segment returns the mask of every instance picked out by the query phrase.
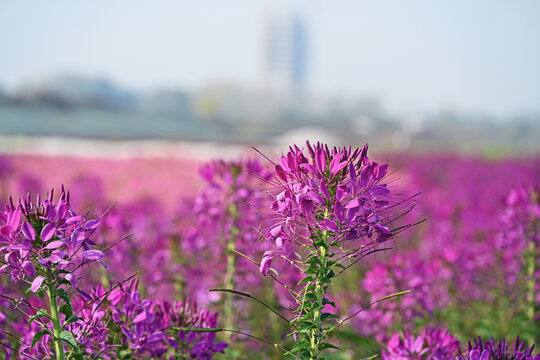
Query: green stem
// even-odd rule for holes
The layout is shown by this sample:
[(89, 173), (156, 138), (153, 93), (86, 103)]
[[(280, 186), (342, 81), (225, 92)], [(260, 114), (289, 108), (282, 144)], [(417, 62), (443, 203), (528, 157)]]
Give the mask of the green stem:
[[(234, 289), (236, 284), (235, 283), (234, 277), (237, 259), (234, 251), (236, 247), (236, 239), (238, 232), (238, 228), (236, 227), (237, 219), (237, 208), (233, 203), (229, 208), (229, 213), (232, 219), (233, 225), (230, 231), (229, 237), (227, 241), (226, 255), (227, 259), (227, 265), (225, 277), (225, 288)], [(233, 294), (228, 292), (225, 296), (225, 307), (224, 311), (225, 323), (227, 329), (233, 328), (233, 308), (232, 304), (233, 300)], [(224, 337), (226, 342), (230, 343), (232, 334), (233, 333), (227, 332)]]
[[(170, 238), (170, 246), (172, 259), (174, 264), (181, 264), (183, 260), (182, 259), (181, 251), (179, 246), (182, 242), (182, 237), (175, 235)], [(183, 276), (178, 276), (175, 278), (174, 287), (175, 293), (177, 298), (185, 298), (184, 290), (185, 286), (185, 280)]]
[(321, 312), (323, 305), (323, 300), (325, 293), (324, 277), (326, 276), (327, 268), (326, 264), (327, 260), (327, 251), (326, 247), (327, 239), (327, 234), (325, 230), (324, 234), (325, 245), (318, 248), (317, 254), (319, 258), (319, 262), (320, 266), (319, 271), (316, 277), (315, 287), (316, 295), (316, 305), (313, 314), (313, 322), (315, 326), (312, 330), (310, 339), (311, 351), (311, 359), (316, 360), (320, 351), (319, 348), (322, 338), (321, 329), (322, 329)]
[(62, 332), (62, 328), (60, 322), (58, 310), (58, 305), (56, 299), (56, 287), (54, 283), (50, 274), (47, 274), (47, 278), (48, 282), (47, 286), (48, 288), (48, 294), (50, 306), (51, 318), (53, 325), (54, 342), (55, 344), (56, 360), (64, 360), (65, 358), (63, 346), (62, 341), (60, 338), (60, 333)]
[[(526, 294), (526, 315), (529, 322), (534, 330), (535, 324), (535, 317), (536, 307), (534, 294), (535, 288), (535, 274), (536, 250), (534, 241), (529, 241), (529, 243), (526, 252), (526, 268), (527, 273)], [(531, 335), (528, 339), (528, 345), (530, 346), (535, 343), (535, 336)]]

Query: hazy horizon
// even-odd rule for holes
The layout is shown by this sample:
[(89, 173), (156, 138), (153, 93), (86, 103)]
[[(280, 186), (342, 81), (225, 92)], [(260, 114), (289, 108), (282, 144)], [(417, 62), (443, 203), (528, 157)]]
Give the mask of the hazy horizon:
[[(514, 3), (499, 1), (480, 1), (472, 3), (460, 2), (394, 1), (387, 3), (340, 1), (331, 3), (313, 2), (296, 2), (285, 7), (304, 16), (308, 28), (309, 58), (308, 67), (309, 91), (351, 98), (366, 96), (378, 97), (390, 112), (420, 111), (425, 112), (449, 109), (503, 116), (518, 114), (540, 113), (540, 42), (540, 3), (531, 0)], [(149, 4), (140, 1), (94, 2), (69, 2), (65, 0), (52, 3), (35, 3), (28, 1), (3, 1), (0, 6), (0, 87), (11, 89), (27, 81), (65, 74), (105, 77), (125, 88), (143, 91), (163, 87), (195, 89), (215, 81), (230, 81), (250, 85), (258, 84), (259, 29), (262, 13), (269, 10), (283, 10), (284, 3), (242, 0), (226, 3), (210, 0), (183, 4), (172, 1)]]

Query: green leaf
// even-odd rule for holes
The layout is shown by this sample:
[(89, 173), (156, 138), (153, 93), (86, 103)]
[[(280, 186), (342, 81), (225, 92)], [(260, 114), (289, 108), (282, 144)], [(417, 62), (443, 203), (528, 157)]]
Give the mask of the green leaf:
[(67, 304), (65, 304), (61, 306), (60, 305), (59, 312), (65, 314), (67, 323), (71, 323), (75, 322), (81, 318), (73, 314), (71, 306)]
[(327, 272), (326, 276), (324, 277), (330, 279), (334, 277), (335, 275), (334, 271), (331, 269), (330, 268)]
[(321, 315), (321, 321), (325, 321), (332, 318), (338, 318), (338, 319), (341, 317), (331, 313), (326, 312)]
[(344, 351), (339, 347), (330, 343), (323, 343), (319, 345), (319, 349), (322, 350), (329, 348), (334, 349), (338, 349), (336, 350)]
[(309, 275), (310, 276), (307, 276), (300, 281), (297, 285), (299, 285), (310, 282), (314, 281), (314, 280), (313, 276)]
[(58, 285), (68, 285), (69, 287), (70, 283), (70, 282), (66, 280), (61, 278), (62, 279), (60, 279), (56, 282), (58, 282)]
[(335, 308), (336, 308), (335, 302), (329, 300), (328, 298), (324, 297), (322, 303), (324, 305), (328, 304)]
[(310, 344), (306, 341), (299, 341), (301, 342), (297, 342), (294, 347), (290, 350), (290, 353), (294, 353), (302, 351), (309, 349)]
[(73, 323), (79, 320), (85, 320), (81, 317), (79, 317), (75, 315), (73, 315), (71, 316), (66, 319), (66, 323)]
[(36, 314), (30, 317), (26, 326), (27, 327), (29, 327), (32, 322), (42, 317), (46, 317), (50, 319), (50, 317), (47, 313), (46, 309), (40, 308), (36, 313)]
[(60, 305), (59, 312), (65, 314), (67, 319), (68, 318), (71, 317), (73, 314), (71, 305), (65, 304), (61, 306)]
[(307, 274), (317, 274), (319, 270), (319, 267), (317, 265), (313, 264), (311, 264), (305, 271), (304, 273)]
[(47, 329), (43, 329), (39, 331), (34, 335), (32, 342), (31, 349), (32, 350), (35, 345), (43, 335), (48, 334), (50, 334), (50, 331)]
[(317, 327), (311, 322), (309, 321), (305, 321), (307, 322), (303, 322), (298, 328), (297, 331), (300, 333), (309, 333), (310, 330)]
[(74, 350), (78, 352), (79, 350), (78, 344), (75, 339), (73, 335), (70, 331), (65, 330), (60, 333), (59, 338), (71, 346)]
[(71, 301), (68, 293), (63, 289), (57, 289), (56, 292), (56, 296), (60, 297), (63, 301), (71, 307)]

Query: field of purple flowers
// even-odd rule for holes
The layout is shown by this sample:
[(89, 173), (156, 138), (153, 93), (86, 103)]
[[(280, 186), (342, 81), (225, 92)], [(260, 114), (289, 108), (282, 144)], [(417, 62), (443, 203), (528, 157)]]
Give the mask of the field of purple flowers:
[(376, 359), (540, 359), (534, 344), (540, 344), (540, 161), (539, 157), (490, 159), (449, 155), (403, 155), (371, 156), (366, 146), (358, 148), (329, 148), (321, 144), (291, 146), (281, 154), (258, 154), (234, 160), (201, 163), (195, 160), (117, 160), (10, 156), (0, 157), (0, 196), (5, 205), (0, 212), (0, 359)]

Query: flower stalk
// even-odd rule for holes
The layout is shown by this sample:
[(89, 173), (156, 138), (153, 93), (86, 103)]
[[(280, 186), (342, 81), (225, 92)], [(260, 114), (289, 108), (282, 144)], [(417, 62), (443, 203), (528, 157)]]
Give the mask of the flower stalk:
[[(225, 288), (234, 289), (236, 284), (234, 277), (236, 269), (237, 256), (235, 252), (236, 244), (236, 240), (239, 230), (236, 225), (238, 218), (238, 212), (235, 204), (230, 204), (228, 211), (229, 215), (232, 221), (232, 225), (226, 246), (227, 267), (224, 282)], [(225, 302), (224, 315), (226, 328), (232, 328), (234, 322), (233, 316), (234, 316), (232, 303), (233, 301), (233, 293), (225, 293)], [(232, 334), (231, 332), (225, 332), (225, 342), (230, 343)]]
[(47, 291), (49, 302), (50, 309), (51, 319), (53, 326), (53, 332), (54, 336), (53, 340), (55, 345), (56, 360), (65, 360), (64, 350), (62, 342), (60, 335), (62, 331), (62, 327), (60, 323), (59, 315), (58, 306), (56, 299), (56, 286), (54, 280), (49, 272), (47, 275)]

